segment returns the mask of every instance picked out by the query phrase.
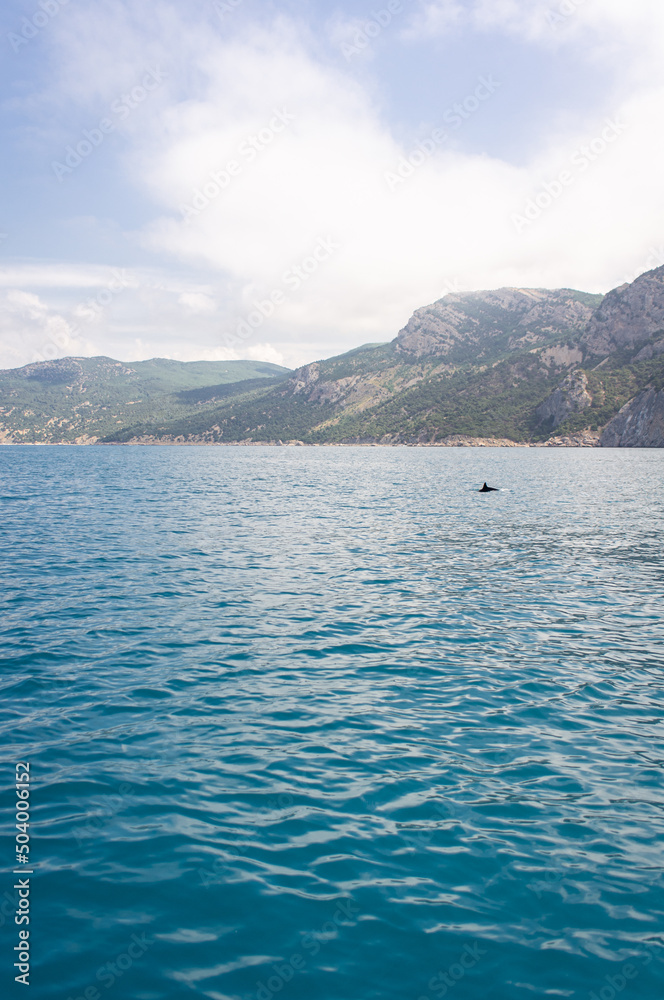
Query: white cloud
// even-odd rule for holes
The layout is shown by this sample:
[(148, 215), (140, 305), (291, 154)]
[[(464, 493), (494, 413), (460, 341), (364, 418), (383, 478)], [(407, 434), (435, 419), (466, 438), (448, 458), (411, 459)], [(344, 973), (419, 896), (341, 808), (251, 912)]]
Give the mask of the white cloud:
[(138, 360), (146, 342), (140, 335), (147, 330), (154, 354), (184, 351), (190, 360), (196, 360), (197, 345), (214, 342), (218, 337), (214, 317), (223, 298), (223, 290), (154, 271), (42, 262), (38, 264), (16, 264), (0, 272), (0, 348), (0, 366), (18, 366), (39, 360), (76, 354), (118, 356), (123, 360)]
[(463, 5), (453, 0), (423, 0), (412, 15), (411, 32), (417, 37), (445, 34), (453, 24), (484, 31), (505, 32), (527, 41), (549, 47), (583, 43), (585, 59), (611, 58), (616, 72), (638, 73), (645, 60), (660, 79), (662, 72), (662, 43), (664, 39), (664, 7), (659, 0), (567, 0), (467, 0)]
[[(128, 128), (124, 168), (154, 210), (153, 221), (134, 236), (144, 247), (205, 276), (187, 281), (165, 267), (162, 274), (130, 269), (128, 283), (86, 326), (82, 336), (91, 351), (130, 360), (157, 354), (192, 360), (196, 357), (253, 357), (293, 365), (349, 349), (365, 341), (391, 339), (416, 307), (438, 298), (451, 283), (469, 290), (510, 284), (607, 290), (661, 244), (664, 213), (660, 168), (664, 151), (659, 124), (664, 106), (661, 67), (644, 76), (664, 35), (664, 15), (647, 0), (627, 6), (620, 0), (586, 0), (568, 20), (565, 39), (590, 38), (589, 58), (603, 59), (621, 44), (620, 95), (599, 115), (556, 126), (524, 166), (486, 155), (464, 153), (459, 142), (440, 142), (393, 191), (384, 178), (413, 153), (393, 135), (373, 92), (346, 72), (316, 58), (308, 36), (284, 19), (231, 36), (185, 23), (172, 7), (154, 8), (147, 45), (144, 24), (107, 16), (122, 4), (71, 19), (61, 53), (67, 64), (50, 100), (68, 100), (94, 64), (98, 99), (109, 100), (140, 70), (177, 45), (191, 78), (173, 69), (151, 110)], [(0, 281), (7, 288), (39, 291), (39, 304), (14, 301), (14, 325), (5, 357), (32, 350), (35, 323), (42, 332), (54, 320), (74, 325), (76, 304), (104, 286), (111, 269), (39, 264), (14, 266)], [(447, 30), (464, 17), (475, 30), (516, 32), (532, 44), (563, 44), (542, 16), (552, 5), (515, 0), (477, 0), (471, 5), (425, 3), (418, 14), (430, 31)], [(576, 152), (602, 134), (608, 115), (628, 126), (586, 169), (574, 167), (572, 183), (520, 233), (513, 219), (569, 166)], [(240, 344), (228, 341), (243, 321), (275, 294), (284, 297)], [(322, 259), (312, 257), (322, 239), (338, 246)], [(444, 126), (456, 141), (464, 134)], [(491, 97), (482, 112), (491, 115)]]
[(78, 289), (83, 290), (97, 288), (107, 284), (116, 278), (120, 272), (128, 282), (136, 279), (129, 276), (127, 271), (103, 265), (73, 264), (62, 262), (49, 262), (11, 263), (0, 270), (0, 287), (12, 287), (20, 283), (23, 287), (34, 288)]
[(248, 348), (244, 355), (251, 360), (260, 361), (264, 361), (280, 365), (285, 365), (284, 354), (268, 343), (260, 343)]
[(86, 355), (91, 353), (91, 341), (75, 334), (73, 326), (62, 316), (55, 312), (38, 295), (18, 289), (9, 289), (0, 294), (0, 341), (3, 347), (0, 363), (6, 367), (18, 367), (29, 362), (76, 354)]
[(198, 292), (185, 292), (180, 295), (177, 302), (194, 314), (203, 314), (216, 312), (217, 304), (211, 296)]

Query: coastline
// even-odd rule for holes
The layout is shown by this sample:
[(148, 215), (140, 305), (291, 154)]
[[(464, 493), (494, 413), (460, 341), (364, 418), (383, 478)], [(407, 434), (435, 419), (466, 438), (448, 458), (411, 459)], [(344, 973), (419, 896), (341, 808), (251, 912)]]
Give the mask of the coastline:
[(600, 448), (600, 432), (584, 432), (577, 435), (554, 437), (542, 442), (514, 441), (503, 438), (474, 438), (461, 435), (456, 435), (437, 441), (374, 441), (360, 440), (340, 442), (311, 443), (298, 440), (257, 441), (247, 440), (228, 442), (201, 439), (189, 440), (178, 438), (163, 438), (143, 437), (121, 442), (102, 441), (93, 437), (82, 440), (52, 442), (48, 441), (31, 442), (0, 440), (0, 446), (88, 447), (92, 446), (109, 447), (144, 446), (173, 447), (294, 447), (317, 448), (371, 447), (400, 448), (583, 448)]

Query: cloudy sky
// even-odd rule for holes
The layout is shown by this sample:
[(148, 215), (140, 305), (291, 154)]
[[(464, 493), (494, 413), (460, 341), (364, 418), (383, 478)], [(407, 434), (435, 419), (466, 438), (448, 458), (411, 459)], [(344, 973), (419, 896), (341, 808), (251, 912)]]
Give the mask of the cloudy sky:
[(516, 285), (604, 291), (664, 262), (664, 4), (659, 0), (458, 0), (284, 0), (178, 0), (6, 0), (2, 10), (2, 206), (0, 212), (0, 366), (9, 367), (66, 355), (105, 355), (128, 361), (160, 356), (184, 360), (254, 358), (293, 366), (394, 336), (415, 309), (453, 291)]

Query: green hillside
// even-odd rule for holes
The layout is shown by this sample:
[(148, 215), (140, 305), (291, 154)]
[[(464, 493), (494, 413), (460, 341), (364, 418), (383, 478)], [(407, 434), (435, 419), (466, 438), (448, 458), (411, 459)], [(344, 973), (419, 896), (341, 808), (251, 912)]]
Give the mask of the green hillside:
[(183, 362), (161, 359), (125, 364), (106, 357), (92, 358), (71, 358), (37, 363), (18, 369), (0, 371), (0, 429), (4, 437), (15, 442), (73, 442), (112, 435), (117, 429), (139, 420), (151, 422), (195, 413), (201, 404), (186, 394), (205, 388), (210, 399), (217, 393), (222, 395), (242, 384), (255, 385), (280, 379), (289, 374), (289, 370), (269, 363), (246, 361), (202, 362)]

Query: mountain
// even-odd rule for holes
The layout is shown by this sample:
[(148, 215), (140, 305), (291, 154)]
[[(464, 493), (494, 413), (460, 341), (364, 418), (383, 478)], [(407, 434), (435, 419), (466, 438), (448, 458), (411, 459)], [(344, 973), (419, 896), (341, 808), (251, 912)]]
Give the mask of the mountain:
[[(281, 383), (224, 400), (190, 418), (161, 421), (157, 426), (134, 425), (113, 436), (113, 440), (128, 440), (226, 443), (253, 442), (455, 444), (486, 442), (595, 445), (615, 440), (618, 425), (610, 425), (623, 406), (647, 391), (658, 391), (664, 368), (664, 323), (660, 318), (664, 301), (664, 267), (604, 296), (572, 290), (514, 289), (453, 294), (417, 311), (391, 343), (366, 345), (341, 356), (305, 365)], [(624, 441), (657, 440), (656, 430), (648, 430), (658, 411), (645, 409), (639, 420), (640, 431)]]
[(241, 386), (244, 392), (263, 383), (271, 384), (289, 374), (291, 370), (263, 362), (239, 361), (184, 363), (163, 358), (127, 364), (104, 357), (89, 358), (68, 358), (30, 364), (18, 369), (0, 370), (0, 441), (7, 443), (91, 443), (139, 420), (153, 422), (167, 415), (170, 419), (195, 414), (202, 402), (228, 397)]
[[(368, 344), (342, 355), (309, 364), (293, 372), (268, 366), (248, 368), (243, 380), (224, 384), (204, 362), (186, 368), (201, 381), (175, 389), (173, 375), (102, 359), (67, 359), (0, 374), (0, 392), (5, 405), (8, 385), (25, 384), (33, 378), (27, 369), (38, 369), (40, 409), (21, 392), (9, 400), (20, 414), (3, 405), (6, 440), (100, 440), (104, 443), (330, 443), (431, 444), (524, 443), (542, 445), (664, 446), (664, 270), (662, 266), (602, 296), (569, 289), (507, 289), (453, 294), (418, 310), (390, 343)], [(103, 362), (118, 369), (114, 375), (106, 369), (97, 391), (91, 391), (87, 374), (74, 381), (70, 367)], [(56, 412), (48, 411), (56, 398), (45, 395), (59, 384)], [(153, 375), (159, 385), (152, 396), (147, 385)], [(227, 369), (251, 362), (216, 363)], [(179, 363), (156, 361), (141, 364), (163, 366)], [(122, 399), (111, 393), (122, 384)]]

